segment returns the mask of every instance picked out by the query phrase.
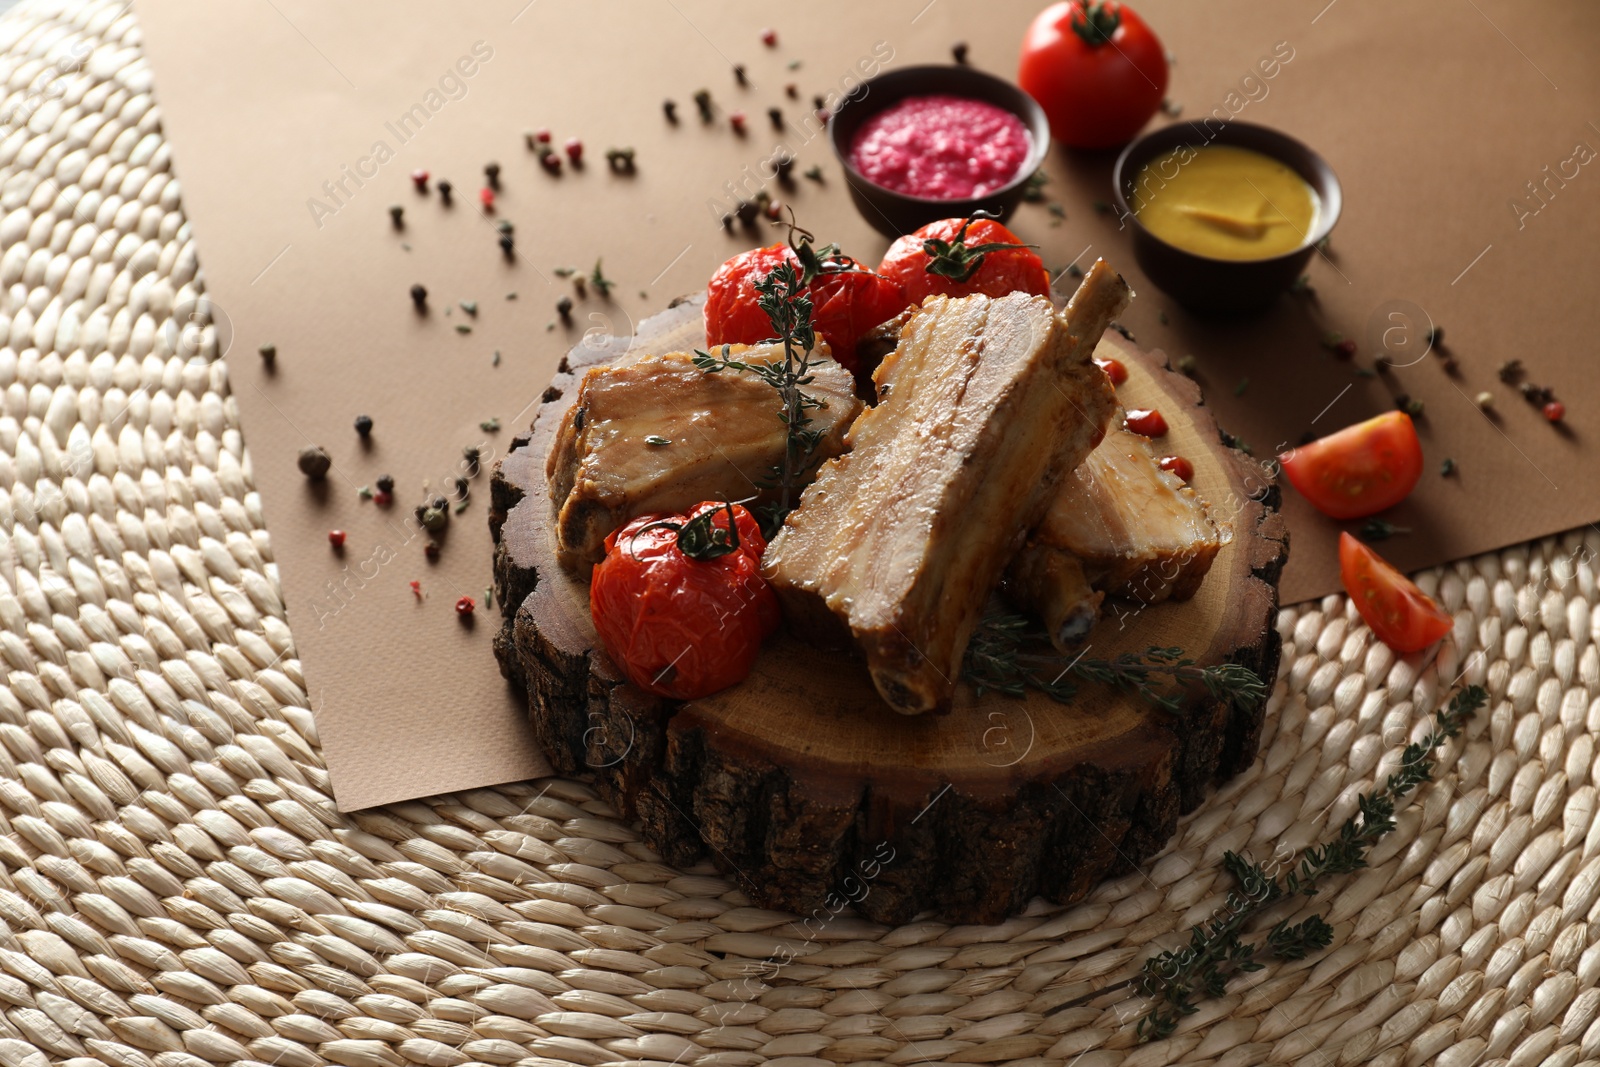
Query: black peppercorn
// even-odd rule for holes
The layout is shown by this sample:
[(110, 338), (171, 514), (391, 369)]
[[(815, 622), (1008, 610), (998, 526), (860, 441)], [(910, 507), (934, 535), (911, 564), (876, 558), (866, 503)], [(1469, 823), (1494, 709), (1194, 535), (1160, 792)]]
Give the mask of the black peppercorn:
[(813, 108), (820, 111), (825, 109), (826, 105), (824, 97), (820, 95), (815, 95), (813, 98)]
[(473, 476), (478, 475), (481, 453), (479, 447), (470, 445), (463, 448), (462, 453), (468, 473)]
[(459, 477), (455, 479), (454, 484), (457, 496), (461, 499), (466, 499), (470, 494), (470, 482), (465, 477)]
[(754, 226), (760, 213), (760, 205), (752, 201), (740, 200), (736, 207), (735, 214), (741, 224), (747, 227)]
[(395, 485), (394, 478), (386, 474), (377, 478), (375, 484), (376, 488), (379, 492), (392, 493)]
[(794, 156), (787, 151), (780, 149), (772, 158), (772, 164), (775, 175), (779, 181), (787, 183), (792, 181), (791, 173), (795, 164)]
[(676, 110), (676, 104), (672, 99), (663, 100), (662, 108), (666, 119), (669, 123), (676, 124), (678, 120)]
[(563, 321), (570, 321), (573, 302), (569, 296), (563, 295), (556, 303), (556, 309)]
[(695, 93), (693, 98), (699, 112), (702, 122), (709, 123), (713, 121), (714, 117), (711, 96), (708, 90), (701, 89)]
[(484, 173), (488, 184), (491, 189), (498, 190), (499, 186), (500, 167), (498, 163), (491, 162), (484, 166)]
[(514, 248), (514, 237), (509, 233), (502, 233), (498, 239), (501, 250), (508, 256), (512, 255)]
[(741, 64), (735, 64), (732, 69), (737, 84), (741, 86), (747, 86), (748, 84), (745, 66)]
[(390, 206), (389, 210), (394, 227), (398, 229), (404, 227), (404, 206), (396, 204)]
[(453, 188), (452, 183), (447, 180), (442, 180), (437, 183), (437, 187), (442, 203), (448, 207), (451, 203), (451, 199)]
[(426, 287), (420, 284), (411, 285), (410, 292), (411, 299), (418, 310), (425, 310), (428, 293)]
[(958, 64), (965, 65), (967, 61), (968, 53), (968, 44), (965, 42), (958, 42), (953, 45), (951, 50), (954, 61)]
[(373, 426), (373, 419), (369, 416), (364, 414), (358, 416), (354, 422), (354, 427), (357, 432), (362, 438), (366, 438), (370, 436)]
[(784, 128), (784, 120), (782, 110), (777, 107), (770, 107), (767, 113), (770, 121), (775, 131), (782, 131)]
[(297, 464), (301, 472), (309, 479), (313, 481), (320, 481), (325, 478), (331, 466), (331, 458), (325, 450), (318, 446), (309, 446), (300, 450), (297, 460)]

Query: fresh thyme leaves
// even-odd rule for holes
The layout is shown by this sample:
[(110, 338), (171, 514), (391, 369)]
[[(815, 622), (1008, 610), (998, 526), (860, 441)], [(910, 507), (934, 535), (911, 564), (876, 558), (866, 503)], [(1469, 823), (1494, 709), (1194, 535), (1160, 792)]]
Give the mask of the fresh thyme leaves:
[(604, 275), (602, 269), (602, 260), (598, 258), (589, 277), (589, 282), (603, 298), (609, 298), (609, 293), (616, 283)]
[(1467, 720), (1487, 703), (1487, 692), (1475, 684), (1458, 692), (1444, 709), (1437, 712), (1430, 733), (1403, 749), (1398, 770), (1372, 791), (1358, 798), (1358, 811), (1344, 822), (1333, 840), (1301, 851), (1298, 864), (1282, 876), (1229, 851), (1222, 862), (1238, 884), (1215, 916), (1191, 929), (1188, 945), (1148, 958), (1135, 984), (1140, 993), (1154, 1000), (1150, 1012), (1137, 1025), (1141, 1039), (1160, 1039), (1172, 1034), (1184, 1017), (1197, 1011), (1196, 998), (1224, 995), (1228, 981), (1238, 974), (1263, 968), (1258, 956), (1294, 961), (1330, 945), (1334, 929), (1318, 915), (1294, 924), (1278, 920), (1257, 943), (1243, 940), (1245, 927), (1276, 903), (1317, 894), (1324, 879), (1366, 868), (1369, 849), (1394, 827), (1398, 802), (1433, 776), (1437, 752), (1449, 739), (1459, 736)]
[(777, 391), (782, 404), (778, 416), (787, 429), (784, 461), (774, 468), (762, 488), (779, 490), (777, 499), (756, 509), (764, 534), (773, 537), (789, 512), (796, 505), (803, 475), (815, 462), (814, 451), (823, 434), (810, 427), (813, 421), (807, 412), (820, 408), (823, 403), (803, 390), (814, 380), (811, 371), (816, 338), (811, 319), (813, 304), (805, 289), (817, 271), (826, 270), (832, 246), (812, 251), (808, 234), (799, 243), (800, 271), (785, 261), (754, 284), (760, 309), (767, 314), (777, 341), (783, 345), (783, 360), (750, 363), (730, 358), (730, 346), (722, 346), (718, 354), (696, 350), (693, 363), (708, 374), (731, 370), (752, 373)]
[(1261, 704), (1269, 689), (1260, 677), (1244, 665), (1228, 663), (1203, 668), (1177, 648), (1151, 647), (1139, 653), (1124, 653), (1112, 659), (1062, 656), (1023, 616), (993, 612), (981, 620), (969, 644), (962, 675), (981, 693), (992, 690), (1017, 697), (1034, 688), (1061, 702), (1069, 702), (1077, 695), (1074, 680), (1105, 684), (1127, 691), (1155, 706), (1174, 712), (1181, 706), (1181, 688), (1199, 686), (1215, 699), (1226, 700), (1250, 709)]

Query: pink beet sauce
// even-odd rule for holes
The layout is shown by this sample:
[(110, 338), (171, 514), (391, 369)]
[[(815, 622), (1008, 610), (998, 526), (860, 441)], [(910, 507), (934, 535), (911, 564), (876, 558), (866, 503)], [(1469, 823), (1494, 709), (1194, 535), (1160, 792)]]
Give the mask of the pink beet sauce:
[(987, 102), (964, 97), (940, 94), (907, 97), (867, 119), (858, 131), (849, 149), (850, 163), (869, 181), (900, 193), (930, 199), (963, 199), (984, 196), (1013, 180), (1031, 152), (1031, 135), (1022, 121), (1010, 111)]

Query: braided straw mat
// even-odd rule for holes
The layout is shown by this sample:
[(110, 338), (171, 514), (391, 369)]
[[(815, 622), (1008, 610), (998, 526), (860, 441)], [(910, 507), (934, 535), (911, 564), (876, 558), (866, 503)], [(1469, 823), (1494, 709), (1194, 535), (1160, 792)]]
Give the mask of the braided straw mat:
[[(180, 355), (168, 318), (204, 291), (132, 14), (121, 4), (28, 1), (0, 21), (7, 123), (0, 141), (0, 651), (8, 681), (0, 703), (0, 1067), (57, 1063), (176, 1067), (253, 1061), (282, 1067), (649, 1062), (707, 1067), (868, 1061), (1042, 1064), (1600, 1064), (1599, 834), (1593, 828), (1599, 673), (1593, 531), (1432, 570), (1420, 582), (1456, 614), (1455, 632), (1431, 664), (1397, 658), (1374, 640), (1341, 596), (1281, 614), (1285, 654), (1258, 762), (1187, 818), (1165, 854), (1066, 909), (1041, 904), (995, 928), (920, 922), (891, 930), (821, 907), (812, 921), (756, 909), (713, 869), (670, 870), (581, 782), (551, 779), (342, 815), (335, 812), (224, 368), (208, 331), (200, 357)], [(1267, 856), (1317, 840), (1344, 819), (1458, 677), (1488, 685), (1492, 700), (1374, 853), (1372, 867), (1316, 898), (1338, 931), (1330, 950), (1246, 976), (1161, 1043), (1136, 1044), (1138, 1001), (1120, 987), (1086, 1000), (1217, 909), (1229, 885), (1218, 863), (1226, 848)], [(799, 957), (774, 975), (767, 961), (785, 946)]]

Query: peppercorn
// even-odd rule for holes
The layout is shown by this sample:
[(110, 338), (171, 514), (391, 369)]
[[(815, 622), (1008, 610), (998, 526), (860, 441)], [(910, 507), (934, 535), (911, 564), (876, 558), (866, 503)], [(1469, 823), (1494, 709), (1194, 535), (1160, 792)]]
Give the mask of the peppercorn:
[(711, 96), (708, 90), (701, 89), (694, 94), (693, 99), (698, 109), (702, 122), (708, 124), (713, 121), (714, 115)]
[(787, 150), (781, 149), (772, 157), (772, 164), (776, 178), (781, 182), (788, 183), (792, 182), (792, 171), (796, 162), (794, 156)]
[(500, 248), (505, 255), (509, 257), (514, 254), (514, 237), (509, 233), (502, 233), (497, 240)]
[(1564, 418), (1566, 408), (1560, 400), (1551, 400), (1543, 405), (1542, 414), (1550, 423), (1560, 423)]
[(495, 204), (495, 190), (487, 186), (480, 189), (479, 197), (480, 201), (483, 208), (488, 211), (493, 211)]
[(381, 493), (388, 493), (392, 494), (395, 486), (394, 478), (391, 475), (385, 474), (376, 479), (375, 484), (376, 489)]
[(753, 227), (760, 213), (760, 206), (753, 201), (740, 200), (736, 207), (735, 214), (739, 221), (746, 227)]
[(442, 180), (437, 184), (437, 188), (440, 195), (441, 201), (445, 206), (451, 206), (452, 200), (453, 184), (447, 180)]
[(331, 466), (331, 458), (325, 450), (319, 446), (308, 446), (299, 450), (297, 464), (301, 472), (309, 479), (313, 481), (320, 481), (325, 478)]
[(736, 82), (739, 86), (743, 87), (748, 85), (746, 70), (742, 64), (735, 64), (732, 69), (733, 74)]
[(540, 158), (540, 163), (544, 166), (546, 170), (552, 173), (560, 173), (561, 169), (561, 158), (552, 150), (546, 147), (541, 150)]
[(746, 131), (746, 117), (744, 111), (735, 111), (729, 114), (729, 123), (734, 132), (742, 136)]
[(481, 457), (481, 450), (476, 446), (469, 445), (463, 448), (462, 454), (467, 466), (468, 473), (474, 476), (478, 474)]
[(831, 118), (831, 112), (824, 108), (816, 111), (815, 116), (821, 126), (826, 126)]
[(785, 95), (791, 99), (799, 99), (798, 86), (794, 83), (789, 83), (785, 85)]
[(768, 47), (775, 47), (777, 43), (777, 34), (775, 30), (771, 28), (764, 28), (761, 33), (761, 42)]
[(564, 150), (567, 156), (573, 165), (577, 166), (581, 164), (583, 153), (583, 142), (578, 138), (574, 137), (567, 140), (564, 145)]
[(774, 106), (767, 109), (767, 114), (774, 130), (780, 132), (784, 130), (784, 117), (781, 109)]
[(457, 477), (454, 481), (454, 487), (459, 499), (466, 499), (470, 494), (470, 483), (468, 479), (463, 477)]
[(363, 438), (369, 438), (373, 427), (373, 419), (369, 416), (364, 414), (358, 416), (354, 422), (354, 427), (358, 434)]
[(392, 494), (387, 492), (379, 491), (373, 494), (372, 499), (376, 505), (386, 507), (392, 502)]
[(468, 596), (462, 596), (457, 601), (455, 605), (455, 610), (459, 616), (464, 618), (472, 615), (475, 608), (475, 603), (472, 597)]
[(398, 229), (403, 228), (404, 222), (404, 209), (402, 205), (390, 205), (389, 211), (394, 227)]
[(424, 549), (425, 556), (428, 560), (433, 561), (439, 558), (441, 547), (438, 541), (430, 539), (425, 542)]
[(1489, 391), (1482, 391), (1475, 395), (1475, 402), (1481, 410), (1488, 411), (1494, 407), (1494, 397)]
[(412, 172), (411, 178), (418, 192), (426, 192), (429, 178), (429, 172), (423, 169), (417, 169)]
[(569, 296), (563, 295), (556, 303), (556, 309), (559, 315), (564, 322), (570, 322), (573, 305), (573, 301)]
[(676, 110), (676, 104), (672, 99), (667, 99), (663, 101), (662, 107), (665, 118), (670, 123), (676, 125), (678, 121)]
[(438, 497), (431, 503), (417, 506), (414, 512), (421, 525), (430, 533), (438, 533), (447, 527), (449, 519), (449, 511), (448, 502), (442, 497)]
[(1335, 354), (1338, 358), (1347, 360), (1353, 358), (1357, 352), (1357, 345), (1355, 341), (1351, 339), (1344, 339), (1339, 341), (1333, 346)]
[(721, 216), (720, 223), (724, 230), (731, 232), (733, 220), (733, 215), (729, 213), (725, 213)]
[(607, 162), (613, 172), (622, 173), (632, 173), (635, 169), (634, 157), (635, 153), (633, 147), (609, 148), (606, 153)]
[(345, 543), (347, 535), (345, 531), (340, 529), (333, 529), (328, 532), (328, 539), (332, 547), (336, 550), (342, 549)]
[(266, 368), (270, 370), (275, 366), (275, 362), (277, 351), (274, 343), (269, 342), (261, 344), (258, 350), (263, 363)]
[(765, 206), (763, 213), (769, 220), (776, 221), (782, 218), (783, 210), (783, 205), (781, 201), (772, 198)]
[(966, 42), (957, 42), (951, 47), (952, 56), (955, 62), (964, 66), (967, 62), (969, 47)]
[(416, 308), (420, 311), (426, 309), (427, 294), (427, 289), (419, 283), (411, 286), (410, 291), (411, 298)]
[(500, 165), (494, 162), (486, 163), (483, 169), (487, 183), (491, 189), (499, 190)]

